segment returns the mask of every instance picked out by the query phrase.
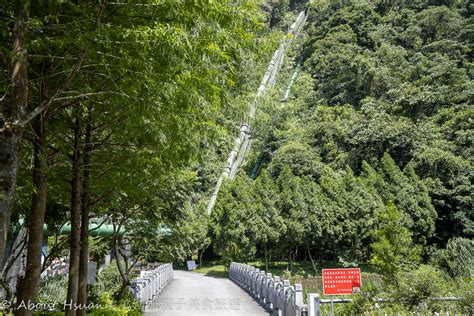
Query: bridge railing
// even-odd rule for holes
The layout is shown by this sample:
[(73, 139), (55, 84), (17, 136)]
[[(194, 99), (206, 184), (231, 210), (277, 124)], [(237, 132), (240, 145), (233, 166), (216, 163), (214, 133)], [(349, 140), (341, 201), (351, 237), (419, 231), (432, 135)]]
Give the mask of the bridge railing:
[(230, 266), (229, 273), (229, 278), (249, 293), (268, 310), (272, 311), (272, 315), (285, 316), (308, 316), (308, 306), (303, 301), (303, 293), (301, 284), (291, 285), (289, 280), (283, 280), (278, 276), (272, 276), (272, 274), (248, 265), (233, 262)]
[(168, 263), (159, 266), (153, 270), (146, 272), (143, 276), (138, 278), (131, 283), (131, 290), (134, 297), (139, 300), (142, 306), (146, 306), (152, 303), (154, 299), (156, 299), (161, 291), (166, 287), (173, 277), (173, 269), (172, 264)]

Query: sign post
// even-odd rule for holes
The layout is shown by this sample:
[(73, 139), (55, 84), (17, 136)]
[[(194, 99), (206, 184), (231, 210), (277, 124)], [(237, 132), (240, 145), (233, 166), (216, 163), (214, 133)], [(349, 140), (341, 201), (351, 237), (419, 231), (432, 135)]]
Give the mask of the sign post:
[(331, 305), (331, 314), (334, 316), (334, 295), (348, 295), (352, 294), (361, 293), (361, 284), (362, 286), (360, 268), (347, 268), (343, 269), (322, 269), (323, 289), (323, 295), (330, 295)]

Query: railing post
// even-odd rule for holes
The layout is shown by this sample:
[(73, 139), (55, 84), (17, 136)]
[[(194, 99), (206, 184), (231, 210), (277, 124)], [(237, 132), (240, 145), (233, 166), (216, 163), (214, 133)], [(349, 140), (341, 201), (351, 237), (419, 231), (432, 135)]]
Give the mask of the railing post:
[(309, 295), (308, 293), (308, 299), (310, 316), (319, 316), (321, 315), (320, 306), (320, 299), (319, 294), (310, 293)]
[(271, 273), (267, 273), (266, 276), (264, 292), (264, 304), (269, 308), (271, 308), (271, 296), (270, 289), (272, 282), (272, 275)]
[(253, 294), (253, 277), (255, 268), (251, 266), (249, 267), (248, 276), (248, 292), (251, 294)]
[(272, 315), (276, 316), (280, 315), (281, 307), (278, 300), (280, 298), (278, 297), (279, 291), (279, 287), (282, 286), (280, 276), (275, 276), (274, 279), (274, 285), (272, 291), (272, 302), (273, 308)]
[(246, 283), (246, 289), (251, 292), (251, 286), (252, 268), (254, 267), (248, 266), (245, 267)]
[[(289, 280), (283, 280), (278, 276), (274, 276), (270, 273), (265, 273), (265, 271), (255, 267), (232, 262), (229, 268), (229, 276), (234, 282), (238, 284), (249, 293), (261, 304), (268, 310), (272, 312), (272, 316), (315, 316), (309, 312), (316, 309), (314, 300), (310, 301), (312, 309), (306, 304), (304, 304), (303, 293), (303, 289), (301, 284), (291, 285)], [(319, 296), (317, 296), (318, 300), (317, 307), (319, 311)], [(320, 316), (320, 312), (316, 315)]]
[(257, 268), (253, 271), (252, 280), (252, 291), (255, 296), (257, 296), (257, 284), (258, 276), (260, 272), (260, 270), (261, 269)]
[(304, 315), (308, 316), (308, 309), (306, 304), (304, 304), (303, 291), (302, 285), (300, 284), (295, 284), (295, 297), (294, 295), (295, 303), (296, 315), (299, 316), (304, 316)]
[(288, 307), (288, 299), (287, 301), (288, 292), (291, 291), (290, 286), (290, 281), (288, 280), (283, 280), (283, 304), (282, 309), (285, 315), (285, 316), (290, 316), (288, 315), (287, 315)]
[(295, 284), (295, 304), (298, 305), (303, 305), (304, 303), (303, 294), (302, 285), (300, 284)]
[(155, 296), (157, 289), (157, 275), (154, 269), (150, 274), (150, 282), (151, 299), (153, 300)]
[(257, 286), (258, 296), (259, 298), (263, 298), (263, 289), (266, 279), (266, 274), (264, 270), (261, 270), (259, 275), (258, 278)]

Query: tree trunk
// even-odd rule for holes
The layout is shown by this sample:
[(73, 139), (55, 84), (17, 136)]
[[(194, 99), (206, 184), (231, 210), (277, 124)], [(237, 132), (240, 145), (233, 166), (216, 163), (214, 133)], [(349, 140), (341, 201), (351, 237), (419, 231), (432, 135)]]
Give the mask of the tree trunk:
[(267, 247), (267, 243), (264, 244), (264, 249), (265, 265), (265, 271), (268, 272), (268, 262)]
[(313, 269), (315, 273), (316, 275), (317, 273), (317, 271), (315, 263), (311, 254), (311, 251), (309, 246), (307, 244), (307, 252), (311, 262)]
[(129, 283), (127, 283), (123, 282), (119, 291), (115, 297), (115, 301), (118, 303), (120, 303), (123, 299), (128, 289), (129, 285)]
[[(122, 283), (120, 291), (117, 293), (114, 299), (118, 303), (122, 300), (125, 293), (125, 289), (127, 289), (130, 284), (130, 282), (128, 276), (128, 270), (123, 268), (122, 263), (122, 256), (120, 253), (120, 238), (119, 236), (115, 236), (115, 238), (113, 248), (114, 253), (116, 258), (115, 257), (117, 267), (119, 271), (119, 273), (122, 279)], [(125, 263), (127, 260), (127, 258), (123, 258)], [(120, 226), (117, 231), (117, 232), (120, 231)]]
[(29, 1), (16, 0), (16, 5), (15, 16), (16, 20), (13, 27), (12, 34), (11, 89), (5, 104), (0, 102), (0, 215), (0, 264), (4, 263), (4, 255), (9, 227), (14, 198), (17, 174), (20, 158), (20, 147), (23, 129), (19, 127), (14, 126), (13, 122), (17, 121), (26, 111), (28, 102), (27, 43), (28, 29), (27, 25), (28, 21)]
[(289, 271), (292, 272), (293, 270), (292, 254), (292, 251), (290, 247), (289, 254)]
[[(25, 272), (25, 276), (19, 281), (17, 292), (17, 305), (24, 301), (23, 306), (35, 301), (38, 292), (41, 270), (42, 242), (44, 237), (43, 230), (46, 209), (47, 189), (46, 163), (47, 159), (44, 154), (44, 136), (47, 122), (40, 117), (36, 121), (34, 127), (35, 135), (34, 144), (34, 162), (33, 183), (35, 190), (33, 194), (31, 212), (29, 216), (28, 238), (27, 245), (27, 260)], [(32, 315), (33, 311), (24, 308), (20, 308), (15, 311), (15, 315)]]
[[(79, 275), (78, 291), (77, 302), (82, 306), (86, 306), (87, 302), (87, 280), (89, 256), (88, 250), (89, 224), (89, 193), (88, 189), (89, 179), (89, 168), (91, 143), (91, 130), (92, 126), (89, 122), (86, 128), (83, 161), (83, 166), (84, 170), (83, 175), (82, 198), (81, 234), (81, 247), (80, 252)], [(77, 310), (77, 315), (82, 316), (86, 314), (85, 308)]]
[(4, 256), (10, 223), (10, 219), (13, 206), (16, 182), (16, 178), (19, 165), (20, 153), (21, 134), (5, 132), (0, 136), (0, 261), (3, 267)]
[(203, 262), (203, 256), (206, 249), (205, 247), (204, 249), (200, 250), (199, 259), (199, 267), (202, 268)]
[(74, 152), (72, 160), (72, 168), (71, 197), (71, 214), (70, 253), (69, 272), (67, 296), (66, 307), (66, 315), (76, 315), (76, 311), (74, 309), (75, 304), (77, 304), (77, 300), (79, 277), (79, 268), (80, 250), (81, 246), (80, 242), (81, 232), (80, 226), (81, 218), (81, 191), (82, 187), (81, 176), (81, 131), (79, 119), (76, 118), (74, 129)]
[(17, 287), (18, 280), (21, 261), (20, 257), (24, 252), (26, 248), (27, 240), (27, 230), (24, 226), (14, 238), (10, 251), (11, 251), (9, 256), (6, 260), (5, 264), (3, 268), (1, 277), (0, 282), (5, 292), (5, 297), (4, 297), (6, 301), (13, 301), (14, 297), (14, 292), (12, 289)]

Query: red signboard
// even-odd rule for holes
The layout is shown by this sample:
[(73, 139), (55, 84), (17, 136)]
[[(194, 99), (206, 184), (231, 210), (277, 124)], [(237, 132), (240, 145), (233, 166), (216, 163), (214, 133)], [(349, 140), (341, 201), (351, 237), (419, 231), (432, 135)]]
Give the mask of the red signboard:
[(344, 269), (322, 269), (323, 287), (323, 291), (324, 295), (344, 295), (357, 293), (361, 293), (361, 285), (360, 268), (348, 268)]

